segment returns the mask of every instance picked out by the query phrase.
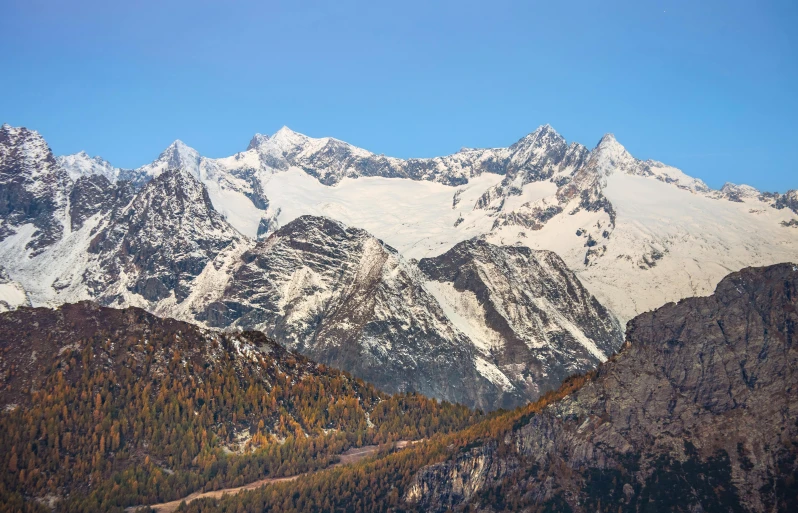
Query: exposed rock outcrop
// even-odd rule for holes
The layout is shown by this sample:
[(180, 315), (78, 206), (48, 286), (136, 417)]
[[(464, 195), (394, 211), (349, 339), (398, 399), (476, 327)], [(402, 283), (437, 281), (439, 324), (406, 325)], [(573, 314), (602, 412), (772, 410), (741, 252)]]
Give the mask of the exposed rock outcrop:
[(764, 268), (748, 268), (724, 278), (712, 296), (687, 299), (639, 316), (629, 323), (625, 348), (619, 355), (599, 368), (594, 378), (576, 392), (531, 417), (504, 439), (488, 441), (446, 462), (422, 469), (406, 495), (407, 502), (425, 511), (460, 510), (469, 505), (483, 511), (515, 511), (524, 508), (542, 508), (547, 511), (717, 511), (792, 511), (798, 507), (798, 449), (798, 288), (798, 265), (782, 264)]
[(616, 350), (623, 339), (616, 319), (594, 299), (554, 253), (519, 247), (500, 247), (481, 241), (466, 241), (436, 259), (423, 259), (417, 266), (368, 233), (322, 217), (304, 216), (288, 224), (242, 255), (241, 262), (234, 267), (223, 295), (202, 308), (196, 319), (213, 326), (237, 326), (264, 331), (288, 346), (321, 362), (345, 369), (389, 391), (411, 390), (485, 409), (517, 406), (555, 387), (569, 374), (592, 369)]
[(62, 236), (64, 227), (57, 213), (66, 205), (66, 193), (69, 183), (69, 176), (57, 163), (50, 149), (44, 140), (37, 132), (22, 128), (16, 128), (5, 124), (0, 127), (0, 242), (14, 234), (24, 225), (32, 225), (33, 229), (25, 248), (35, 255), (41, 253), (44, 249), (58, 241)]

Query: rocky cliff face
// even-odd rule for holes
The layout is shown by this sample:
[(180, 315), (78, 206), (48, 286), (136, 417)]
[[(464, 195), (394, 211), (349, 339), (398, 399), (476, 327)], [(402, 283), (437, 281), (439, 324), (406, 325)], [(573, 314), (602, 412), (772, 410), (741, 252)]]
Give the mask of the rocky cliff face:
[(117, 293), (110, 297), (107, 292), (102, 293), (104, 303), (125, 305), (124, 291), (117, 285), (123, 276), (121, 285), (131, 292), (137, 294), (147, 301), (156, 302), (172, 296), (178, 303), (190, 295), (192, 282), (223, 249), (242, 240), (241, 236), (214, 209), (204, 187), (185, 170), (178, 169), (165, 172), (147, 184), (131, 203), (107, 224), (91, 241), (88, 251), (97, 256), (97, 264), (89, 280), (99, 288), (104, 284), (118, 286), (109, 288)]
[(409, 505), (427, 511), (461, 510), (470, 507), (486, 511), (514, 511), (527, 508), (555, 511), (793, 511), (797, 506), (798, 451), (798, 349), (796, 336), (798, 323), (798, 267), (792, 263), (762, 268), (748, 268), (724, 278), (712, 296), (687, 299), (639, 316), (629, 323), (625, 348), (619, 355), (599, 368), (595, 376), (581, 389), (526, 420), (504, 439), (487, 441), (446, 462), (422, 469), (406, 496)]
[(565, 377), (592, 369), (618, 349), (622, 331), (616, 319), (590, 294), (556, 254), (548, 251), (535, 251), (522, 246), (498, 246), (475, 239), (458, 244), (440, 257), (419, 260), (418, 267), (428, 279), (426, 287), (431, 290), (452, 321), (480, 352), (481, 358), (478, 363), (488, 368), (499, 382), (507, 381), (524, 392), (524, 397), (535, 397), (559, 385)]
[(485, 407), (500, 393), (474, 369), (472, 351), (465, 340), (453, 329), (431, 295), (420, 286), (414, 272), (394, 251), (363, 230), (348, 228), (326, 218), (300, 217), (242, 255), (240, 264), (234, 270), (221, 299), (208, 305), (199, 315), (199, 319), (215, 326), (237, 326), (264, 331), (291, 348), (325, 363), (350, 371), (388, 391), (415, 390), (429, 395)]
[(591, 368), (615, 351), (622, 339), (618, 322), (589, 295), (556, 255), (519, 248), (503, 248), (472, 240), (436, 260), (424, 260), (417, 266), (404, 260), (396, 251), (363, 230), (349, 228), (327, 218), (305, 216), (293, 221), (244, 254), (232, 272), (222, 296), (202, 308), (196, 319), (214, 326), (237, 326), (264, 331), (291, 348), (327, 364), (348, 370), (388, 391), (412, 390), (489, 410), (518, 405), (554, 387), (569, 374)]
[(116, 217), (121, 209), (128, 205), (134, 195), (134, 191), (130, 183), (124, 181), (112, 183), (102, 174), (83, 176), (77, 179), (69, 193), (69, 224), (72, 231), (79, 231), (88, 219), (97, 214), (108, 215), (112, 218)]
[(776, 200), (774, 203), (775, 208), (779, 209), (788, 208), (798, 215), (798, 190), (791, 190), (782, 195), (776, 195)]
[(66, 203), (66, 192), (69, 178), (66, 172), (58, 165), (52, 153), (44, 140), (37, 132), (4, 124), (0, 129), (0, 242), (16, 233), (25, 225), (31, 226), (31, 233), (25, 247), (35, 255), (61, 238), (64, 228), (58, 213)]

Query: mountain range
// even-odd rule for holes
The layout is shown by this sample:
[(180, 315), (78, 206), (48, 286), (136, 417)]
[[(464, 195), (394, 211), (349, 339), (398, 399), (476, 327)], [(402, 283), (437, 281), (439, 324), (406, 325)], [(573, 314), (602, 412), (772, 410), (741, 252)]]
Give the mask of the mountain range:
[(790, 512), (798, 509), (798, 426), (796, 326), (798, 322), (798, 265), (781, 264), (733, 272), (720, 282), (711, 296), (694, 297), (639, 315), (628, 324), (625, 342), (619, 352), (592, 372), (570, 378), (537, 401), (508, 412), (498, 412), (462, 430), (437, 436), (413, 447), (347, 468), (308, 475), (290, 483), (274, 484), (247, 493), (191, 502), (181, 510), (187, 513), (208, 513), (238, 511), (277, 511), (288, 513), (309, 511), (474, 512), (683, 512)]
[(567, 141), (546, 125), (505, 149), (465, 149), (446, 157), (404, 160), (377, 155), (332, 138), (314, 139), (284, 128), (271, 136), (255, 135), (243, 153), (212, 160), (176, 140), (153, 162), (136, 169), (122, 169), (83, 153), (56, 158), (36, 131), (2, 125), (0, 137), (0, 307), (51, 306), (88, 299), (114, 307), (138, 306), (154, 313), (219, 328), (259, 329), (289, 348), (354, 373), (389, 392), (414, 391), (486, 409), (520, 405), (557, 386), (566, 376), (587, 371), (612, 355), (623, 344), (622, 326), (634, 315), (679, 298), (708, 293), (727, 272), (747, 266), (795, 260), (798, 250), (798, 192), (762, 193), (750, 187), (728, 184), (718, 191), (666, 164), (635, 159), (609, 134), (593, 150)]

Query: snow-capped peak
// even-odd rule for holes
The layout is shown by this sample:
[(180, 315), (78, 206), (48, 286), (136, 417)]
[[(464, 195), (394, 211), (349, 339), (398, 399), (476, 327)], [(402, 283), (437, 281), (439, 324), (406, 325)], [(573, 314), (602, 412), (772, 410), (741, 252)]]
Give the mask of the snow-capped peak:
[(630, 174), (638, 174), (635, 172), (639, 163), (616, 139), (612, 133), (607, 133), (601, 139), (597, 145), (591, 153), (589, 164), (593, 170), (601, 175), (606, 176), (617, 170)]
[(252, 138), (247, 148), (247, 150), (257, 149), (268, 141), (270, 140), (270, 136), (258, 133), (256, 133)]
[(0, 165), (8, 159), (17, 159), (30, 174), (31, 179), (35, 179), (43, 173), (47, 173), (55, 162), (48, 145), (39, 132), (22, 127), (14, 127), (4, 123), (0, 129)]
[(538, 127), (533, 133), (538, 135), (551, 134), (558, 137), (561, 137), (559, 133), (548, 123)]
[(149, 165), (140, 168), (153, 178), (168, 169), (176, 169), (181, 168), (186, 170), (196, 178), (200, 178), (200, 167), (201, 157), (198, 151), (187, 145), (178, 139), (171, 144), (161, 153), (156, 161)]
[(26, 142), (40, 142), (46, 146), (44, 139), (37, 130), (31, 130), (24, 127), (15, 127), (5, 123), (0, 129), (0, 134), (1, 134), (10, 139), (17, 140), (21, 139)]
[(269, 140), (269, 142), (284, 152), (296, 151), (304, 146), (310, 139), (308, 136), (295, 132), (286, 126), (282, 126)]
[(735, 192), (742, 193), (748, 195), (753, 195), (757, 196), (761, 193), (759, 190), (749, 185), (745, 184), (735, 184), (730, 182), (726, 182), (721, 188), (721, 192)]
[(613, 155), (629, 154), (628, 153), (624, 146), (619, 143), (613, 133), (606, 133), (601, 139), (593, 151), (602, 152)]
[(274, 137), (280, 136), (281, 137), (294, 136), (307, 137), (302, 134), (294, 131), (287, 126), (288, 125), (283, 125), (279, 130), (275, 132)]
[(120, 170), (98, 156), (92, 157), (86, 151), (82, 150), (76, 154), (60, 156), (56, 158), (57, 163), (66, 171), (71, 179), (75, 181), (84, 176), (101, 175), (105, 177), (111, 182), (115, 182), (118, 178)]
[(182, 158), (194, 159), (199, 156), (199, 153), (194, 149), (187, 145), (181, 140), (177, 139), (166, 148), (162, 154), (163, 155), (169, 155), (170, 157), (174, 155), (178, 155)]
[(564, 140), (565, 139), (548, 124), (540, 126), (535, 130), (524, 137), (515, 144), (517, 145), (534, 141), (544, 141), (548, 139)]
[(525, 136), (508, 148), (512, 154), (511, 161), (514, 165), (519, 166), (530, 162), (530, 159), (535, 160), (541, 158), (545, 155), (553, 148), (559, 146), (565, 146), (565, 139), (550, 126), (547, 124), (539, 127), (533, 132)]

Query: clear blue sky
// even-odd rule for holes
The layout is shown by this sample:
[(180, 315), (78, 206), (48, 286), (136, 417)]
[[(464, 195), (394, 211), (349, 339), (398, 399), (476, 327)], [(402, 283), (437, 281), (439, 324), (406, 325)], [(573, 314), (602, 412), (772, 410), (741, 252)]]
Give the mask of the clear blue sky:
[(245, 148), (254, 132), (272, 133), (284, 125), (312, 136), (333, 136), (376, 152), (402, 157), (445, 155), (463, 147), (505, 146), (547, 122), (567, 138), (592, 147), (605, 132), (612, 132), (636, 157), (662, 160), (719, 187), (725, 180), (779, 191), (798, 187), (798, 1), (557, 0), (508, 2), (364, 1), (313, 2), (167, 1), (153, 2), (1, 0), (0, 16), (3, 50), (0, 54), (0, 121), (38, 129), (58, 155), (84, 150), (126, 168), (147, 163), (177, 137), (211, 157), (227, 156)]

